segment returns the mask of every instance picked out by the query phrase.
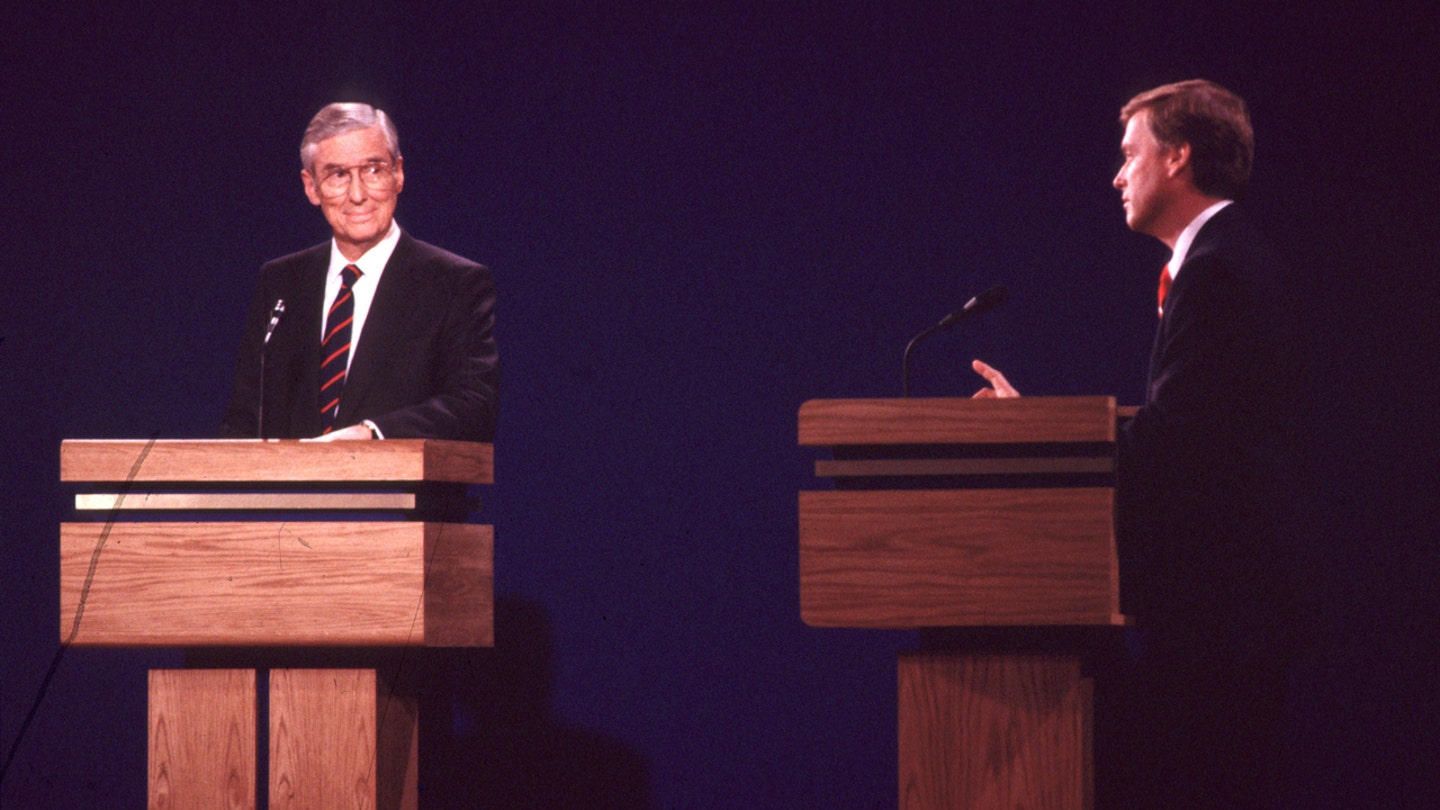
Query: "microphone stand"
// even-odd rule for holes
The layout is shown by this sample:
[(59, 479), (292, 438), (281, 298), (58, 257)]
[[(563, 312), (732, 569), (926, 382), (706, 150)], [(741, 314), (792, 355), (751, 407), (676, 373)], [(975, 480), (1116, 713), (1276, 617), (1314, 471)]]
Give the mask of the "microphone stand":
[(267, 343), (262, 345), (260, 353), (260, 360), (259, 397), (257, 405), (257, 438), (264, 440), (264, 396), (265, 382), (266, 352)]
[(905, 398), (909, 398), (911, 394), (911, 367), (910, 363), (912, 350), (919, 342), (948, 327), (949, 323), (942, 322), (931, 327), (912, 338), (905, 348), (902, 361), (903, 393)]
[(912, 338), (905, 348), (902, 360), (902, 382), (904, 397), (909, 398), (911, 394), (910, 356), (913, 349), (920, 341), (940, 331), (947, 329), (964, 320), (985, 313), (1008, 300), (1008, 290), (1003, 286), (997, 285), (969, 300), (964, 306), (948, 315), (938, 323)]
[(257, 438), (264, 440), (264, 406), (266, 357), (269, 342), (285, 310), (285, 305), (283, 299), (278, 299), (272, 311), (272, 315), (260, 348), (259, 365), (259, 375), (257, 413)]

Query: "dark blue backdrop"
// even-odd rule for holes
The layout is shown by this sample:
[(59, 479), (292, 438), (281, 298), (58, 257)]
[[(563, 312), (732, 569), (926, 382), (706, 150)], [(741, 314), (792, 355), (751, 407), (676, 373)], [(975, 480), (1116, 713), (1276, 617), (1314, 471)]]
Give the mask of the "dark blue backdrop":
[[(1252, 211), (1308, 281), (1295, 297), (1315, 328), (1306, 421), (1313, 439), (1306, 479), (1323, 642), (1296, 675), (1296, 806), (1403, 805), (1435, 794), (1436, 566), (1433, 360), (1436, 90), (1429, 54), (1440, 42), (1433, 8), (1371, 12), (1325, 3), (1285, 8), (1121, 2), (1104, 11), (991, 9), (968, 3), (727, 3), (716, 6), (253, 1), (211, 3), (75, 3), (1, 11), (0, 143), (5, 201), (0, 256), (0, 419), (4, 435), (0, 745), (9, 753), (57, 646), (56, 525), (69, 511), (57, 474), (61, 438), (206, 437), (218, 425), (239, 328), (259, 263), (328, 236), (298, 183), (297, 142), (309, 115), (329, 100), (366, 99), (388, 110), (400, 126), (408, 180), (397, 218), (410, 233), (492, 266), (498, 279), (503, 388), (496, 485), (485, 493), (484, 517), (497, 526), (497, 589), (550, 667), (545, 723), (578, 756), (636, 763), (655, 808), (886, 807), (895, 805), (894, 652), (915, 642), (906, 634), (806, 629), (798, 620), (795, 491), (810, 484), (810, 455), (795, 448), (795, 410), (806, 398), (897, 395), (900, 350), (910, 336), (991, 283), (1007, 283), (1014, 299), (1002, 311), (925, 344), (916, 358), (916, 393), (953, 396), (975, 389), (967, 361), (984, 356), (1027, 393), (1141, 395), (1160, 244), (1127, 232), (1111, 177), (1117, 165), (1118, 107), (1134, 92), (1165, 81), (1204, 75), (1249, 99), (1259, 139)], [(144, 801), (145, 668), (175, 664), (174, 653), (71, 649), (0, 787), (4, 807), (139, 807)]]

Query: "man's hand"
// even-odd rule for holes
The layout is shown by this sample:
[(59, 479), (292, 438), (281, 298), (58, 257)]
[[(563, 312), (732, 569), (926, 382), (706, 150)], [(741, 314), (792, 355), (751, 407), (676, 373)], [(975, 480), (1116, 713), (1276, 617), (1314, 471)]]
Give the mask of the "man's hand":
[(991, 387), (982, 388), (973, 395), (974, 398), (1018, 398), (1022, 395), (1012, 386), (1008, 382), (1002, 373), (979, 360), (974, 360), (971, 367), (989, 382)]
[(327, 442), (335, 441), (372, 440), (371, 432), (367, 426), (361, 424), (351, 426), (310, 439), (310, 441)]

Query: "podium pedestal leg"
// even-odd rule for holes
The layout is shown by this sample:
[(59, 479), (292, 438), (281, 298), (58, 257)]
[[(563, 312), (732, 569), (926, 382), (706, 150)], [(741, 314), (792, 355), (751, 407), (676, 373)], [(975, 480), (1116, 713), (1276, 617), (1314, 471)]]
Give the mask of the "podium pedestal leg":
[(1090, 739), (1091, 685), (1081, 676), (1079, 656), (951, 654), (903, 653), (898, 663), (899, 805), (903, 810), (954, 808), (1051, 808), (1069, 810), (1094, 806)]
[(381, 810), (417, 810), (419, 778), (419, 685), (414, 668), (387, 667), (378, 671), (376, 698), (377, 745), (376, 766), (377, 807)]
[(279, 669), (270, 671), (269, 734), (269, 799), (271, 808), (350, 807), (376, 807), (376, 678), (374, 670), (317, 670)]
[(148, 806), (152, 808), (187, 807), (252, 808), (256, 806), (257, 691), (255, 670), (216, 669), (212, 670), (150, 670), (148, 677)]

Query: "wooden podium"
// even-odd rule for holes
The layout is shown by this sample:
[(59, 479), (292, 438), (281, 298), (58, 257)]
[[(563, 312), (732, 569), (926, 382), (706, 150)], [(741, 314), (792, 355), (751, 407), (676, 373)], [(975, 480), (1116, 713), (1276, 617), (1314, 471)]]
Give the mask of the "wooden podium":
[(816, 461), (816, 476), (833, 480), (835, 490), (799, 493), (800, 605), (802, 620), (814, 627), (922, 629), (922, 638), (946, 639), (901, 656), (898, 666), (899, 800), (901, 808), (1080, 808), (1094, 804), (1090, 748), (1091, 686), (1081, 673), (1079, 652), (1033, 641), (1038, 628), (1122, 625), (1113, 523), (1116, 405), (1112, 398), (814, 400), (799, 410), (799, 445), (831, 448), (833, 458)]
[[(180, 646), (192, 648), (365, 648), (361, 658), (378, 648), (473, 647), (493, 645), (493, 527), (464, 523), (466, 485), (493, 482), (492, 445), (420, 440), (320, 443), (292, 441), (71, 441), (61, 443), (61, 480), (84, 489), (75, 500), (81, 521), (62, 523), (60, 536), (60, 635), (62, 643), (83, 646)], [(149, 677), (149, 807), (255, 807), (258, 774), (266, 771), (270, 807), (416, 807), (418, 727), (415, 697), (368, 668), (270, 668), (266, 685), (255, 668), (152, 670)], [(267, 762), (256, 751), (260, 723), (268, 731)]]

